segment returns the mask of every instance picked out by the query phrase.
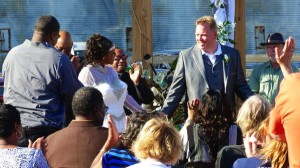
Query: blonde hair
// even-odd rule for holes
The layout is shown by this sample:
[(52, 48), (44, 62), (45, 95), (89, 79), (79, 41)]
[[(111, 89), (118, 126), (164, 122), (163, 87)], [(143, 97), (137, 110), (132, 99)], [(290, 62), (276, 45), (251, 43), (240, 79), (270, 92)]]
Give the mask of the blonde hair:
[(272, 167), (277, 168), (287, 168), (288, 166), (288, 152), (287, 145), (285, 142), (281, 142), (274, 139), (271, 139), (271, 137), (269, 134), (268, 127), (269, 129), (269, 117), (267, 117), (262, 123), (258, 130), (258, 138), (263, 140), (265, 140), (267, 136), (270, 140), (271, 141), (265, 142), (262, 143), (266, 144), (259, 152), (261, 159), (265, 162), (271, 162)]
[(204, 16), (199, 18), (198, 18), (195, 23), (195, 26), (198, 26), (196, 25), (207, 23), (209, 26), (211, 30), (217, 30), (217, 25), (215, 19), (211, 16)]
[(147, 121), (143, 128), (139, 134), (137, 139), (134, 143), (133, 147), (135, 155), (139, 159), (143, 159), (150, 158), (155, 159), (165, 164), (174, 164), (178, 161), (181, 156), (183, 147), (181, 142), (179, 133), (172, 124), (160, 118), (154, 118), (148, 121)]
[(244, 136), (249, 130), (251, 133), (258, 130), (263, 120), (267, 118), (271, 109), (271, 105), (266, 99), (259, 95), (254, 95), (250, 97), (244, 102), (239, 110), (236, 123), (238, 124), (242, 131)]
[(262, 155), (261, 159), (262, 159), (266, 162), (270, 161), (273, 168), (287, 168), (288, 166), (288, 155), (287, 144), (284, 142), (278, 141), (274, 139), (272, 139), (262, 150), (261, 148), (260, 154)]

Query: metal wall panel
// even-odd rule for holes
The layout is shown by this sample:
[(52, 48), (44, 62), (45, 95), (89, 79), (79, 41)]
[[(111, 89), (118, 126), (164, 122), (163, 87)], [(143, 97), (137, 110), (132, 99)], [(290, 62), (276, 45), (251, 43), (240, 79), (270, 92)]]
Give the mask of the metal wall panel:
[(209, 6), (210, 4), (210, 0), (191, 0), (187, 1), (179, 0), (153, 0), (153, 44), (154, 51), (184, 49), (190, 47), (195, 44), (195, 27), (194, 22), (200, 17), (204, 15), (212, 15), (212, 12)]
[(0, 3), (1, 10), (0, 11), (0, 27), (12, 27), (12, 46), (15, 46), (23, 42), (26, 38), (31, 40), (34, 25), (39, 16), (49, 14), (55, 16), (60, 23), (61, 29), (68, 30), (72, 35), (74, 41), (84, 41), (94, 33), (99, 33), (109, 38), (119, 47), (125, 48), (126, 36), (125, 28), (131, 26), (131, 14), (130, 9), (131, 1), (127, 0), (65, 0), (57, 1), (41, 0), (37, 1), (27, 0), (1, 0)]
[(266, 39), (269, 33), (278, 32), (282, 33), (285, 39), (291, 36), (295, 37), (296, 43), (296, 53), (299, 53), (300, 49), (300, 35), (299, 31), (300, 23), (300, 0), (291, 0), (287, 1), (277, 0), (268, 1), (260, 0), (246, 0), (246, 54), (263, 54), (267, 52), (264, 50), (255, 50), (255, 38), (254, 26), (265, 26), (265, 35)]
[[(37, 1), (27, 0), (1, 0), (0, 3), (1, 8), (0, 13), (0, 27), (12, 27), (12, 46), (15, 46), (23, 42), (26, 38), (31, 39), (33, 28), (36, 21), (40, 15), (50, 14), (56, 17), (59, 21), (62, 29), (68, 30), (72, 35), (74, 41), (84, 41), (94, 33), (100, 33), (109, 38), (118, 46), (124, 49), (126, 48), (126, 27), (131, 27), (131, 0), (65, 0), (57, 1), (41, 0)], [(211, 14), (209, 6), (210, 0), (191, 0), (187, 1), (177, 0), (153, 0), (153, 46), (154, 51), (168, 50), (173, 49), (181, 49), (189, 47), (195, 43), (194, 34), (194, 21), (199, 17), (206, 14)]]
[[(131, 27), (131, 0), (63, 0), (59, 1), (39, 0), (0, 0), (0, 28), (10, 27), (12, 35), (12, 45), (13, 47), (21, 43), (26, 39), (31, 39), (33, 29), (35, 22), (40, 15), (50, 14), (55, 16), (61, 24), (61, 28), (70, 31), (73, 36), (74, 41), (84, 41), (94, 33), (100, 33), (109, 38), (118, 46), (125, 49), (126, 47), (126, 27)], [(195, 44), (194, 33), (194, 21), (199, 17), (205, 15), (211, 15), (211, 9), (209, 8), (210, 0), (191, 0), (187, 1), (177, 0), (152, 0), (153, 18), (153, 46), (154, 52), (165, 50), (174, 50), (187, 48)], [(246, 0), (246, 54), (258, 54), (265, 53), (265, 50), (255, 50), (255, 38), (254, 26), (265, 26), (266, 30), (266, 36), (271, 32), (281, 32), (286, 39), (291, 35), (295, 37), (297, 44), (300, 44), (300, 37), (299, 30), (300, 24), (299, 19), (300, 13), (299, 9), (300, 5), (300, 1), (296, 0), (285, 1), (277, 0), (270, 1), (256, 0)], [(300, 52), (300, 47), (296, 47), (296, 52)]]

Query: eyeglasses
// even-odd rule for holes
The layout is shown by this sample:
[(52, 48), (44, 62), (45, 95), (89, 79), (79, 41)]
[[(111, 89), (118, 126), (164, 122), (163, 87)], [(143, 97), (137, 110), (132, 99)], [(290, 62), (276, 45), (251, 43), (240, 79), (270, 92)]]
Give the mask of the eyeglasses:
[(108, 106), (104, 105), (103, 108), (103, 109), (106, 114), (109, 108)]
[(126, 56), (120, 56), (122, 57), (116, 56), (114, 59), (114, 61), (120, 61), (122, 59), (123, 60), (127, 60), (128, 57)]

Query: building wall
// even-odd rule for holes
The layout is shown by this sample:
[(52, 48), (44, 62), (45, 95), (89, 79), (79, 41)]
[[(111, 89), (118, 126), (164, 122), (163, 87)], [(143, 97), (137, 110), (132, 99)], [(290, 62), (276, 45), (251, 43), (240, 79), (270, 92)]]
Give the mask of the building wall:
[[(126, 49), (126, 28), (131, 26), (131, 0), (65, 0), (57, 1), (41, 0), (37, 1), (27, 0), (0, 0), (0, 28), (10, 27), (12, 36), (12, 45), (13, 47), (21, 43), (26, 39), (31, 38), (35, 22), (40, 15), (50, 14), (55, 16), (61, 24), (61, 28), (71, 32), (74, 41), (84, 41), (94, 33), (99, 33), (111, 39), (119, 47)], [(152, 14), (153, 28), (153, 48), (154, 52), (165, 50), (177, 50), (187, 48), (195, 44), (194, 31), (194, 21), (199, 17), (205, 15), (211, 15), (210, 0), (190, 0), (186, 1), (178, 0), (152, 0), (153, 10)], [(285, 38), (292, 35), (296, 40), (296, 44), (300, 44), (299, 23), (300, 10), (298, 10), (300, 6), (300, 1), (296, 0), (285, 1), (277, 0), (270, 1), (254, 0), (246, 0), (246, 54), (264, 54), (265, 50), (255, 50), (255, 41), (254, 26), (265, 26), (265, 37), (271, 32), (281, 32)], [(296, 53), (300, 51), (299, 47), (296, 47)], [(1, 57), (6, 53), (0, 53)]]
[(260, 0), (246, 0), (246, 54), (258, 54), (265, 53), (265, 50), (255, 50), (255, 33), (254, 26), (265, 26), (265, 38), (267, 38), (268, 34), (275, 32), (279, 32), (283, 34), (284, 38), (286, 39), (290, 36), (295, 37), (296, 43), (296, 48), (295, 52), (299, 54), (300, 48), (299, 46), (300, 42), (300, 33), (299, 29), (300, 25), (300, 9), (299, 11), (300, 5), (300, 0), (291, 0), (287, 1), (277, 0), (268, 1)]

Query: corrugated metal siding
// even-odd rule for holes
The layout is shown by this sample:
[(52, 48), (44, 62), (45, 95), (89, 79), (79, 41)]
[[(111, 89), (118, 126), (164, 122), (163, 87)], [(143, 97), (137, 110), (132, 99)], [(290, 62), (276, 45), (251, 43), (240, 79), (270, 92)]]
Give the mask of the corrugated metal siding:
[(70, 31), (74, 41), (84, 41), (94, 33), (99, 33), (109, 38), (118, 46), (124, 48), (126, 47), (126, 39), (125, 28), (131, 26), (131, 15), (130, 10), (131, 0), (76, 0), (78, 1), (70, 0), (53, 1), (45, 0), (33, 1), (29, 0), (0, 0), (0, 27), (12, 27), (12, 46), (15, 46), (23, 42), (26, 38), (31, 39), (33, 29), (36, 21), (40, 15), (45, 15), (49, 14), (55, 16), (61, 24), (61, 28)]
[[(50, 14), (55, 16), (61, 24), (61, 28), (70, 31), (73, 36), (74, 41), (84, 41), (95, 32), (100, 33), (109, 38), (118, 46), (125, 49), (126, 47), (126, 27), (131, 27), (131, 0), (65, 0), (57, 1), (41, 0), (37, 1), (27, 0), (0, 0), (0, 27), (10, 27), (12, 32), (12, 45), (13, 47), (23, 42), (26, 38), (30, 40), (35, 22), (40, 15)], [(208, 7), (211, 0), (191, 0), (187, 1), (177, 0), (152, 0), (153, 18), (153, 47), (154, 51), (181, 49), (189, 47), (195, 43), (194, 34), (194, 21), (199, 17), (205, 15), (211, 15), (211, 9)], [(255, 50), (254, 26), (263, 25), (266, 29), (266, 36), (271, 32), (280, 31), (286, 38), (291, 35), (295, 37), (297, 44), (300, 44), (300, 37), (299, 30), (300, 24), (299, 19), (300, 13), (299, 9), (300, 5), (300, 1), (296, 0), (285, 1), (277, 0), (273, 0), (272, 2), (259, 0), (246, 0), (246, 54), (256, 54), (265, 53), (265, 50)], [(300, 47), (297, 47), (296, 52), (300, 52)]]
[(291, 36), (295, 37), (296, 43), (296, 53), (299, 53), (300, 49), (300, 35), (299, 31), (300, 23), (300, 10), (299, 12), (300, 4), (300, 0), (291, 0), (287, 1), (277, 0), (268, 1), (258, 0), (246, 0), (246, 54), (258, 54), (265, 53), (265, 50), (255, 50), (255, 38), (254, 26), (265, 26), (265, 35), (266, 39), (269, 33), (278, 32), (282, 33), (285, 39)]
[[(62, 29), (68, 30), (72, 35), (74, 41), (84, 41), (94, 33), (98, 32), (109, 38), (118, 46), (125, 49), (126, 47), (126, 27), (131, 27), (131, 0), (76, 0), (63, 0), (58, 2), (46, 0), (33, 1), (29, 0), (1, 0), (0, 3), (1, 8), (0, 13), (0, 27), (12, 27), (12, 46), (15, 46), (23, 42), (25, 38), (30, 39), (35, 22), (40, 15), (50, 14), (56, 17), (59, 21)], [(209, 0), (191, 0), (187, 1), (177, 0), (153, 0), (153, 46), (155, 51), (187, 48), (195, 43), (194, 36), (194, 21), (202, 15), (211, 14), (209, 6)]]
[(195, 25), (194, 27), (195, 20), (204, 15), (212, 15), (212, 12), (209, 6), (210, 2), (209, 0), (191, 0), (187, 1), (179, 0), (153, 0), (153, 45), (154, 51), (168, 50), (173, 49), (182, 49), (187, 48), (195, 44)]

